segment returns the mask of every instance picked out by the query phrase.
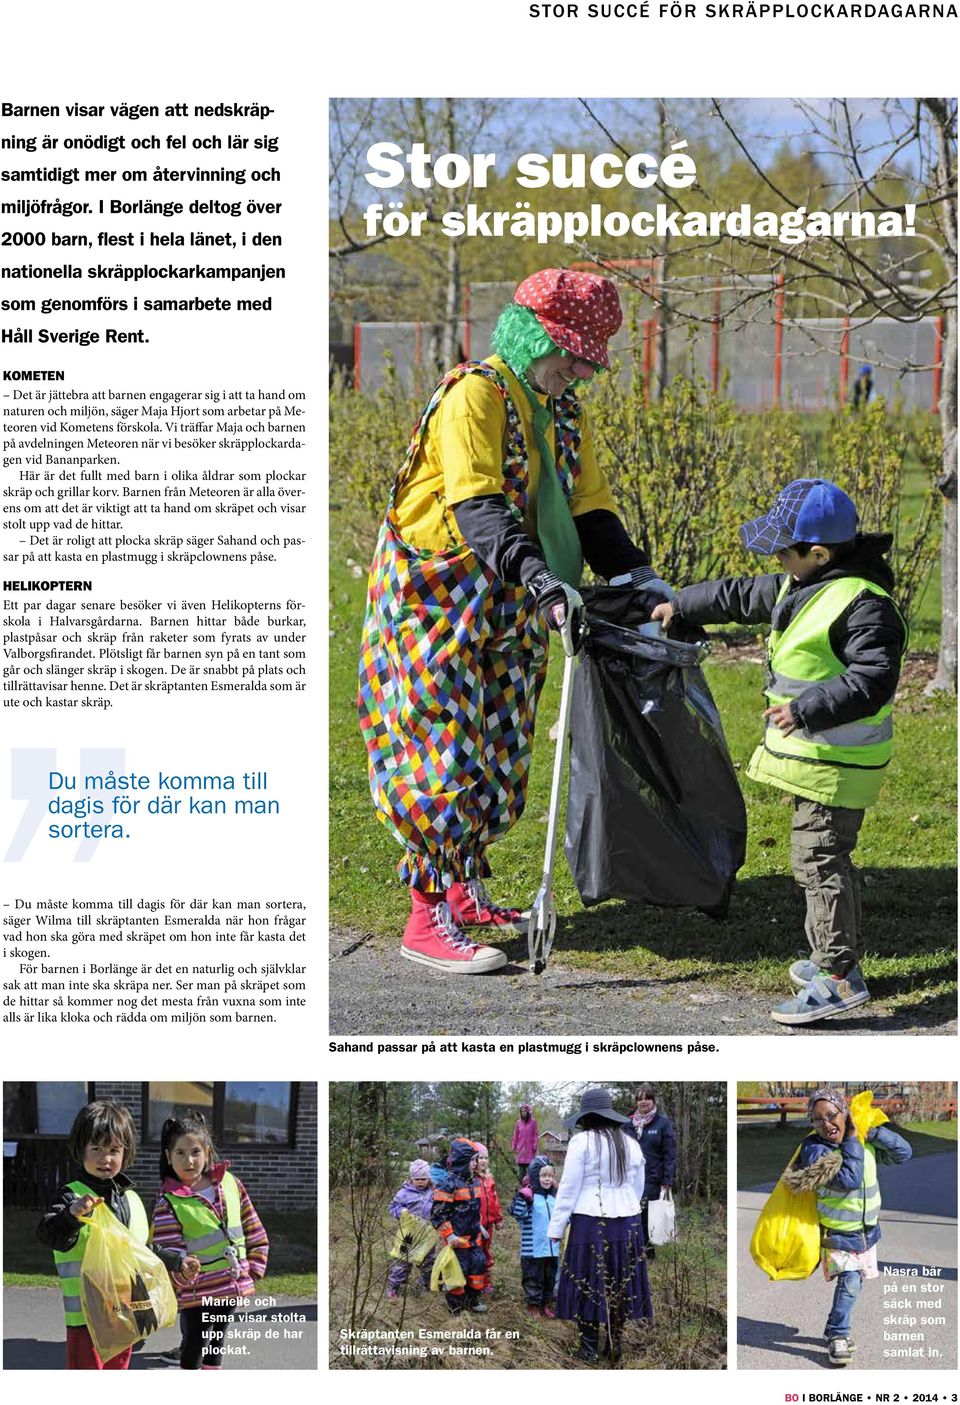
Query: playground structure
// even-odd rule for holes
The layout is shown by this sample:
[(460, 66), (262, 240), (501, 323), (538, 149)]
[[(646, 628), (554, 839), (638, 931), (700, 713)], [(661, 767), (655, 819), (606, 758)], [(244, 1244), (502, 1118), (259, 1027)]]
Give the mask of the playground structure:
[[(872, 367), (873, 394), (918, 409), (938, 411), (943, 357), (943, 318), (931, 316), (905, 321), (890, 317), (790, 317), (784, 276), (689, 277), (660, 282), (656, 259), (626, 260), (631, 282), (620, 285), (625, 311), (624, 324), (611, 342), (611, 356), (623, 375), (639, 362), (646, 396), (655, 395), (661, 375), (667, 382), (679, 374), (700, 379), (747, 411), (759, 411), (773, 406), (811, 412), (847, 404), (861, 365)], [(368, 322), (354, 324), (353, 386), (363, 393), (376, 392), (392, 374), (409, 393), (427, 394), (443, 368), (439, 363), (441, 325), (421, 322)], [(472, 283), (465, 288), (457, 333), (458, 349), (464, 359), (486, 357), (497, 315), (513, 294), (513, 282)]]

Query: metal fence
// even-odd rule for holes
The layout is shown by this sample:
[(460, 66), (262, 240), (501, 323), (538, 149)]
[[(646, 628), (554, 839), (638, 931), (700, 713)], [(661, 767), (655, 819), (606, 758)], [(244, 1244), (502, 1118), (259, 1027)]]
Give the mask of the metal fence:
[[(932, 316), (905, 323), (893, 318), (789, 318), (782, 283), (746, 279), (722, 286), (702, 279), (678, 280), (665, 288), (670, 309), (665, 320), (655, 280), (641, 276), (636, 287), (621, 288), (625, 322), (611, 342), (611, 355), (626, 376), (639, 367), (647, 396), (656, 391), (665, 337), (667, 379), (679, 374), (697, 377), (747, 411), (779, 406), (804, 411), (830, 409), (846, 403), (862, 364), (872, 367), (873, 393), (909, 407), (936, 411), (939, 405), (943, 336), (942, 318)], [(426, 393), (444, 368), (440, 364), (441, 329), (437, 324), (371, 322), (354, 325), (354, 388), (366, 393), (377, 390), (391, 373), (409, 393)], [(514, 292), (513, 282), (472, 283), (465, 291), (463, 317), (458, 326), (459, 349), (465, 359), (486, 357), (497, 317)]]

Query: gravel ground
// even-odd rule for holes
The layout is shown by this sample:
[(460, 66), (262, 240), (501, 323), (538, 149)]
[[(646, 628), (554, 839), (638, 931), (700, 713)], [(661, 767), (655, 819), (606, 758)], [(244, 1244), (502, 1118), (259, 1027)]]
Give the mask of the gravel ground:
[(399, 944), (337, 927), (331, 931), (330, 1035), (411, 1035), (460, 1034), (600, 1036), (629, 1035), (779, 1034), (788, 1037), (815, 1037), (843, 1032), (860, 1035), (954, 1033), (956, 1022), (934, 1028), (903, 1015), (894, 1016), (879, 1003), (798, 1031), (775, 1024), (769, 1017), (771, 998), (713, 986), (701, 977), (679, 977), (675, 982), (570, 968), (552, 959), (545, 974), (537, 977), (528, 972), (525, 963), (513, 962), (493, 974), (454, 979), (400, 958)]

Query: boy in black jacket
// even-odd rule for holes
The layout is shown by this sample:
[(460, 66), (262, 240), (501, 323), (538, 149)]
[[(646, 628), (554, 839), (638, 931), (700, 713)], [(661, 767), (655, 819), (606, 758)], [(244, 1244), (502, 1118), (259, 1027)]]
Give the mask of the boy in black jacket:
[(907, 641), (907, 627), (891, 596), (894, 575), (884, 557), (893, 543), (890, 534), (858, 534), (856, 506), (839, 487), (823, 479), (800, 479), (782, 489), (769, 513), (739, 528), (746, 549), (777, 557), (783, 572), (757, 577), (730, 578), (688, 586), (652, 612), (665, 627), (677, 616), (694, 625), (732, 621), (747, 624), (770, 623), (764, 738), (748, 765), (748, 776), (794, 794), (791, 869), (806, 899), (806, 931), (812, 959), (793, 963), (789, 974), (799, 992), (770, 1012), (774, 1021), (792, 1025), (812, 1023), (860, 1005), (871, 998), (858, 965), (860, 909), (857, 879), (851, 860), (866, 807), (876, 800), (892, 748), (892, 702)]

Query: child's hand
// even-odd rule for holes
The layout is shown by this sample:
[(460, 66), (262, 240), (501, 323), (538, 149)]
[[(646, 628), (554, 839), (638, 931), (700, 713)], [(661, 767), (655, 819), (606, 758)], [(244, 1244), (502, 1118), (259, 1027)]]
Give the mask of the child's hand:
[(78, 1218), (89, 1216), (95, 1207), (103, 1202), (102, 1197), (98, 1197), (91, 1194), (87, 1194), (71, 1202), (69, 1208), (72, 1215)]
[(193, 1255), (189, 1255), (184, 1258), (180, 1268), (180, 1274), (184, 1281), (189, 1283), (193, 1281), (199, 1276), (201, 1269), (201, 1264), (198, 1258)]
[(784, 735), (788, 735), (796, 729), (797, 723), (793, 714), (791, 705), (787, 703), (766, 708), (763, 713), (764, 718), (770, 720)]
[(531, 1202), (533, 1193), (532, 1188), (528, 1186), (521, 1186), (518, 1191), (519, 1195)]
[(659, 621), (665, 630), (668, 628), (675, 613), (675, 607), (673, 603), (669, 601), (664, 601), (653, 608), (650, 618), (654, 621)]

